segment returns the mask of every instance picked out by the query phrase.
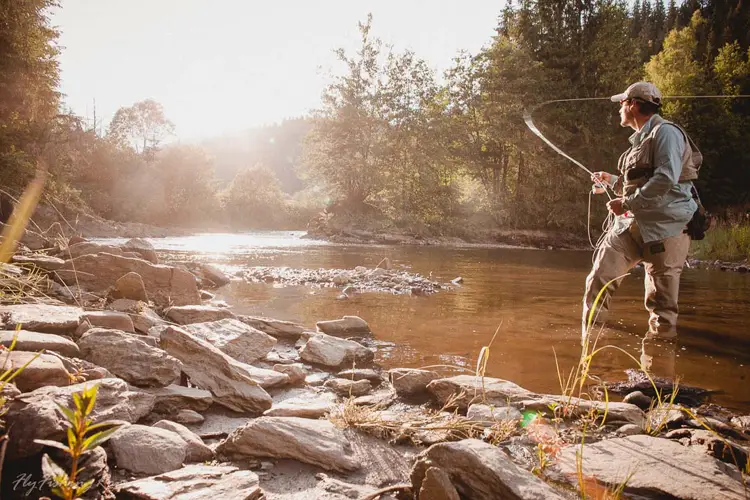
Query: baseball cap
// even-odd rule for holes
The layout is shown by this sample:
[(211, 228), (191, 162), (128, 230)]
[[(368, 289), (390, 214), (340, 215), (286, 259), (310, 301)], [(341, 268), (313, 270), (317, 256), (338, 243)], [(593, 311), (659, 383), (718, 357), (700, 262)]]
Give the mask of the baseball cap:
[(611, 97), (611, 102), (618, 102), (629, 99), (638, 99), (643, 101), (650, 102), (657, 105), (661, 105), (661, 101), (662, 95), (658, 88), (653, 84), (649, 82), (636, 82), (628, 87), (623, 93), (615, 95)]

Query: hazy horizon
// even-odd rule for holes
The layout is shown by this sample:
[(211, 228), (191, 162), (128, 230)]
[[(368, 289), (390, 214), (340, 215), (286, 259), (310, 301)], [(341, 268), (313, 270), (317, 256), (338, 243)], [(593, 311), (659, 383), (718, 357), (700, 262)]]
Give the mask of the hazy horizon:
[(167, 116), (176, 126), (176, 136), (181, 140), (205, 139), (304, 115), (320, 104), (320, 95), (332, 72), (341, 71), (333, 51), (341, 46), (351, 54), (359, 43), (358, 23), (373, 13), (373, 34), (398, 51), (410, 49), (440, 73), (449, 67), (460, 49), (475, 53), (491, 40), (503, 3), (474, 0), (450, 10), (433, 2), (384, 0), (373, 6), (339, 0), (329, 0), (324, 6), (298, 1), (261, 6), (242, 0), (220, 0), (210, 3), (204, 0), (66, 0), (52, 12), (51, 23), (60, 29), (61, 90), (65, 106), (84, 118), (93, 119), (93, 104), (96, 99), (97, 122), (106, 127), (117, 109), (151, 97), (163, 105)]

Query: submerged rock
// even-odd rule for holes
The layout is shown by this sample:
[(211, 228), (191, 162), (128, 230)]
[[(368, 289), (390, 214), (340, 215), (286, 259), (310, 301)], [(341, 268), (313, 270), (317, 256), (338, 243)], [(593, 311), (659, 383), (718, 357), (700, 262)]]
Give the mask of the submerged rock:
[(315, 324), (318, 330), (329, 335), (336, 336), (345, 336), (361, 334), (370, 334), (371, 332), (368, 323), (358, 316), (344, 316), (343, 318), (335, 320), (320, 321)]

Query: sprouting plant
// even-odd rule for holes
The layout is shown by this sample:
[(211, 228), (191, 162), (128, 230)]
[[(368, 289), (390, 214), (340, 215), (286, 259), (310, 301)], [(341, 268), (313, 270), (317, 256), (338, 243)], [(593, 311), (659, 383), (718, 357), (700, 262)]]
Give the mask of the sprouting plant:
[(71, 409), (58, 403), (58, 408), (65, 418), (65, 424), (67, 428), (67, 445), (51, 440), (35, 440), (36, 443), (60, 449), (69, 455), (71, 459), (71, 468), (69, 473), (59, 466), (46, 453), (42, 459), (42, 469), (45, 476), (56, 483), (52, 490), (55, 495), (65, 500), (75, 500), (85, 493), (93, 484), (93, 478), (81, 484), (77, 482), (81, 469), (79, 463), (82, 457), (109, 439), (115, 431), (119, 429), (121, 422), (113, 421), (107, 421), (96, 424), (89, 417), (95, 407), (98, 390), (98, 385), (94, 385), (72, 395), (75, 408)]
[(551, 462), (551, 459), (546, 447), (543, 443), (537, 443), (536, 454), (538, 464), (533, 467), (532, 472), (537, 475), (542, 475)]

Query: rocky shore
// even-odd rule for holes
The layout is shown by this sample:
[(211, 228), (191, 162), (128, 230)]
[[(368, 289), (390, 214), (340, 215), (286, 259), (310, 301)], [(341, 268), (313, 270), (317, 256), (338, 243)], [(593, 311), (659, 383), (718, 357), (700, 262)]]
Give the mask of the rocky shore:
[[(211, 302), (212, 290), (236, 279), (207, 264), (164, 265), (148, 242), (135, 239), (118, 246), (97, 245), (77, 236), (48, 238), (45, 245), (31, 251), (33, 233), (0, 275), (0, 344), (14, 349), (0, 352), (5, 370), (28, 366), (1, 390), (6, 399), (2, 430), (6, 439), (1, 498), (39, 498), (51, 494), (41, 466), (43, 453), (64, 465), (64, 453), (40, 440), (65, 442), (64, 416), (57, 406), (73, 407), (72, 395), (96, 383), (99, 388), (92, 420), (117, 420), (123, 423), (113, 436), (86, 457), (86, 477), (95, 481), (83, 498), (130, 499), (394, 499), (545, 499), (602, 498), (620, 488), (633, 498), (744, 499), (750, 416), (741, 416), (692, 398), (660, 400), (622, 384), (623, 402), (580, 399), (571, 395), (538, 394), (508, 381), (447, 369), (383, 369), (376, 364), (371, 329), (363, 317), (323, 318), (314, 325), (300, 325), (279, 319), (241, 315)], [(337, 286), (355, 286), (358, 278), (397, 275), (393, 270), (354, 269), (328, 277)], [(284, 274), (265, 271), (252, 280), (275, 281)], [(413, 294), (414, 276), (404, 276), (406, 290)], [(436, 286), (426, 280), (418, 287)]]

